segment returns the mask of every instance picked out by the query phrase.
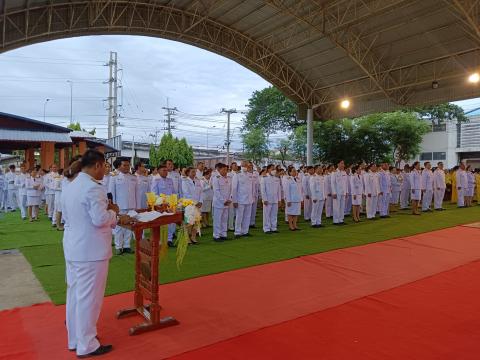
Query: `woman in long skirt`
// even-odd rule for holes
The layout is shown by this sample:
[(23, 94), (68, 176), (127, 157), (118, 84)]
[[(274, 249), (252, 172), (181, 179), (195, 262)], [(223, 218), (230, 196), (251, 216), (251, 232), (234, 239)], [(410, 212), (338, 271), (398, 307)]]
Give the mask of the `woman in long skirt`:
[(298, 217), (301, 213), (301, 203), (302, 199), (301, 182), (297, 177), (297, 173), (296, 169), (292, 167), (288, 170), (288, 175), (284, 177), (284, 185), (283, 183), (286, 207), (285, 210), (288, 217), (289, 229), (292, 231), (296, 231), (300, 230), (297, 226)]

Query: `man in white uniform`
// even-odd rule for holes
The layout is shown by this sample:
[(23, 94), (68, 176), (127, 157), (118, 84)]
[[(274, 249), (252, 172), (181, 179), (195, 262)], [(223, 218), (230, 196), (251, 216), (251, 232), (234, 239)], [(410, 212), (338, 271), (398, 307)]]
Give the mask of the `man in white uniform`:
[(278, 208), (278, 204), (281, 199), (281, 185), (280, 178), (276, 176), (276, 171), (273, 164), (269, 164), (266, 169), (267, 173), (265, 176), (260, 177), (260, 189), (263, 205), (263, 231), (267, 234), (278, 233), (277, 226)]
[(345, 202), (347, 191), (347, 185), (348, 177), (344, 169), (344, 162), (342, 159), (338, 164), (337, 170), (331, 174), (331, 187), (333, 203), (332, 205), (333, 209), (333, 224), (338, 225), (344, 225), (345, 206)]
[(437, 168), (434, 172), (433, 176), (434, 196), (434, 209), (438, 211), (446, 210), (442, 207), (443, 201), (445, 194), (446, 185), (445, 178), (444, 166), (443, 162), (438, 162)]
[[(118, 205), (121, 215), (126, 214), (131, 210), (135, 210), (137, 202), (136, 199), (136, 192), (137, 180), (135, 176), (130, 173), (130, 161), (126, 158), (122, 158), (119, 167), (116, 169), (120, 172), (111, 178), (109, 186), (109, 191), (112, 195), (112, 200), (114, 204)], [(114, 239), (116, 251), (116, 255), (120, 255), (124, 253), (133, 253), (131, 246), (132, 231), (123, 227), (117, 226), (114, 232)]]
[(260, 177), (258, 171), (254, 170), (253, 164), (250, 162), (248, 166), (248, 170), (253, 176), (253, 203), (251, 207), (250, 224), (250, 228), (256, 228), (256, 217), (258, 205), (258, 201), (260, 190)]
[(383, 163), (380, 170), (378, 174), (380, 188), (380, 192), (378, 200), (380, 203), (380, 217), (385, 218), (389, 217), (389, 211), (391, 191), (391, 185), (390, 174), (388, 170), (389, 167), (387, 163)]
[(174, 187), (174, 192), (180, 197), (182, 197), (181, 190), (181, 176), (179, 172), (175, 170), (175, 166), (173, 160), (166, 160), (165, 163), (168, 173), (167, 177), (171, 179), (172, 179)]
[(15, 172), (15, 164), (14, 166), (13, 164), (9, 166), (9, 170), (10, 171), (5, 174), (5, 178), (7, 193), (7, 199), (5, 209), (6, 213), (7, 212), (9, 208), (11, 211), (15, 211), (18, 203), (18, 193), (17, 188), (15, 184), (16, 175)]
[(254, 183), (253, 174), (248, 171), (248, 162), (244, 161), (242, 164), (241, 171), (233, 175), (231, 191), (233, 207), (236, 209), (235, 230), (235, 238), (239, 238), (243, 236), (250, 236), (249, 231), (251, 209), (253, 202), (253, 189)]
[(218, 164), (217, 169), (219, 173), (212, 182), (213, 190), (213, 206), (214, 210), (213, 215), (213, 240), (219, 242), (227, 240), (227, 232), (228, 210), (231, 203), (231, 184), (230, 179), (227, 175), (228, 171), (228, 166), (224, 164)]
[(421, 176), (422, 196), (422, 211), (424, 212), (431, 211), (430, 207), (432, 202), (433, 194), (433, 188), (434, 190), (433, 183), (434, 183), (433, 178), (433, 173), (431, 170), (431, 166), (430, 162), (424, 162), (424, 169)]
[(302, 178), (303, 203), (304, 205), (304, 220), (306, 221), (310, 221), (311, 217), (312, 207), (311, 197), (310, 184), (309, 185), (311, 177), (313, 177), (314, 173), (314, 169), (311, 165), (306, 167), (306, 172)]
[[(63, 244), (66, 266), (67, 287), (66, 322), (68, 337), (68, 348), (72, 351), (76, 350), (77, 356), (81, 358), (106, 354), (112, 350), (112, 345), (101, 345), (97, 338), (96, 324), (98, 320), (103, 300), (108, 270), (108, 262), (111, 257), (111, 232), (117, 223), (118, 206), (108, 203), (106, 192), (100, 183), (103, 177), (105, 163), (103, 153), (93, 150), (88, 150), (81, 159), (82, 171), (75, 180), (70, 183), (62, 197), (62, 208), (65, 221), (65, 228)], [(131, 220), (127, 218), (121, 218), (120, 221), (123, 225)]]
[(465, 170), (465, 165), (461, 162), (458, 171), (457, 169), (456, 176), (456, 182), (458, 197), (457, 202), (457, 206), (461, 208), (465, 207), (465, 198), (468, 186), (468, 178), (467, 174)]
[(26, 220), (27, 195), (26, 188), (26, 179), (28, 175), (26, 171), (26, 167), (25, 163), (22, 163), (20, 167), (20, 172), (16, 177), (15, 184), (18, 190), (18, 205), (20, 209), (21, 213), (22, 220)]
[(49, 170), (51, 170), (44, 177), (45, 196), (48, 212), (48, 217), (51, 222), (55, 227), (54, 205), (55, 195), (55, 182), (54, 177), (58, 176), (57, 169), (57, 164), (52, 164)]

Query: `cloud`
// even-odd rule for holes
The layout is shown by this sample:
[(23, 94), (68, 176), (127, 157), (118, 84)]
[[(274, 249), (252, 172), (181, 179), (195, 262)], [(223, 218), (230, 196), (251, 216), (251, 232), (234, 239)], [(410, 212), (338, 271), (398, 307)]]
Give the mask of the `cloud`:
[[(177, 115), (179, 129), (174, 132), (177, 136), (185, 136), (193, 145), (206, 145), (206, 132), (209, 127), (209, 146), (222, 146), (225, 139), (225, 115), (206, 117), (195, 117), (183, 114), (217, 114), (221, 108), (231, 108), (244, 109), (252, 92), (270, 85), (257, 75), (233, 61), (213, 53), (182, 43), (162, 39), (138, 36), (89, 36), (51, 41), (22, 48), (0, 55), (0, 107), (1, 111), (43, 120), (45, 100), (50, 98), (45, 107), (45, 117), (48, 122), (64, 125), (68, 125), (70, 113), (70, 86), (67, 79), (73, 80), (73, 105), (74, 121), (78, 121), (87, 129), (97, 127), (99, 136), (106, 136), (108, 84), (108, 67), (109, 51), (117, 51), (123, 86), (119, 94), (123, 117), (120, 121), (124, 126), (117, 130), (127, 139), (133, 138), (149, 141), (148, 134), (163, 127), (164, 108), (168, 96), (170, 106), (175, 106), (183, 112)], [(232, 119), (232, 129), (240, 125), (242, 114), (233, 114)], [(234, 129), (233, 148), (240, 148), (239, 131)]]

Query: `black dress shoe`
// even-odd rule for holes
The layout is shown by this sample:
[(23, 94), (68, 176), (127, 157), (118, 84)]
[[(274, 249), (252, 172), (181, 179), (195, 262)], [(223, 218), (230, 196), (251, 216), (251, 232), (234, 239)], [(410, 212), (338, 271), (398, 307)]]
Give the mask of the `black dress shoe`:
[(266, 231), (265, 234), (269, 235), (273, 233), (272, 231)]
[(249, 233), (247, 233), (242, 236), (246, 237), (250, 237), (253, 236)]
[(214, 238), (212, 239), (216, 242), (222, 242), (225, 241), (221, 238)]
[(275, 230), (270, 232), (274, 233), (279, 233), (279, 231), (277, 230)]
[(172, 241), (168, 241), (168, 243), (167, 241), (168, 247), (174, 248), (175, 246), (173, 242)]
[(130, 248), (123, 248), (123, 252), (125, 253), (132, 254), (135, 252)]
[(256, 225), (250, 225), (249, 228), (256, 228)]
[(77, 355), (78, 358), (86, 358), (96, 356), (100, 356), (108, 353), (113, 350), (113, 346), (111, 345), (100, 345), (96, 350), (88, 354), (82, 355)]
[(235, 240), (236, 239), (239, 239), (243, 236), (241, 235), (234, 235)]

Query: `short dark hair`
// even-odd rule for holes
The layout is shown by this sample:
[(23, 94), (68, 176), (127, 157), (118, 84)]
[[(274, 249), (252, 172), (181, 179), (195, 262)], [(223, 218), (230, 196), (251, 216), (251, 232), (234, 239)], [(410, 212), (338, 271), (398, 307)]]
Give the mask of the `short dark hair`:
[(144, 165), (145, 164), (141, 161), (140, 161), (136, 163), (134, 167), (135, 171), (137, 171), (140, 166)]
[(87, 167), (91, 167), (98, 163), (103, 163), (105, 162), (105, 158), (104, 153), (101, 152), (97, 150), (91, 149), (90, 149), (85, 152), (81, 158), (81, 165), (82, 169)]
[(9, 169), (14, 170), (15, 169), (15, 165), (13, 164), (12, 163), (9, 167)]
[(157, 170), (159, 170), (163, 168), (166, 168), (166, 165), (164, 164), (160, 164), (157, 168)]

